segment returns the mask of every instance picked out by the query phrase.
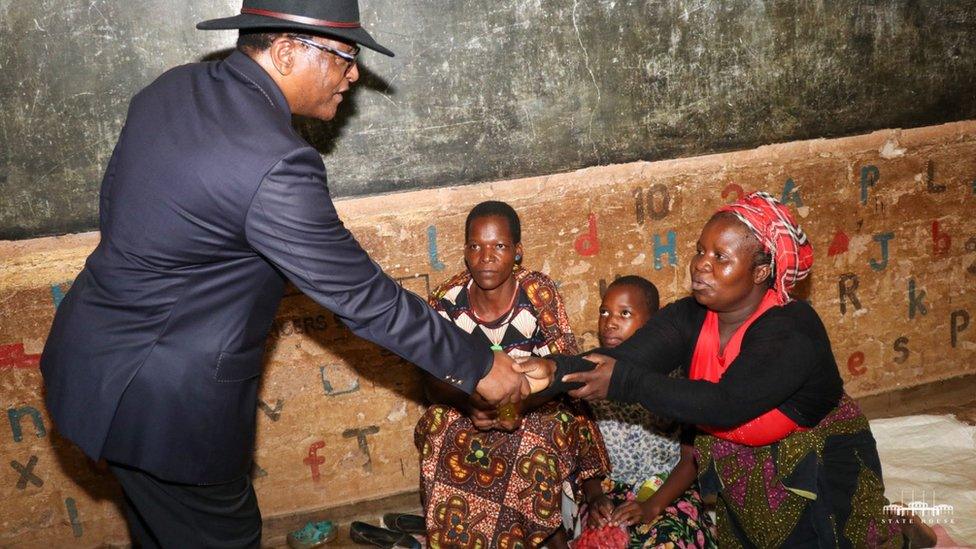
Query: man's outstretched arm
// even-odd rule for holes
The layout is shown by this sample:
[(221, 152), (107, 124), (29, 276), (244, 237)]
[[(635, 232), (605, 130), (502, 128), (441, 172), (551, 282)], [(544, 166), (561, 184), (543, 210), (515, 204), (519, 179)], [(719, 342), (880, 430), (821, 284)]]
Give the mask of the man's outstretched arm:
[(478, 389), (486, 399), (494, 402), (519, 401), (527, 388), (508, 357), (495, 354), (436, 313), (419, 297), (403, 289), (373, 262), (340, 220), (325, 186), (325, 172), (319, 154), (311, 147), (287, 155), (267, 173), (253, 198), (245, 219), (245, 235), (251, 246), (283, 272), (286, 277), (304, 293), (334, 313), (357, 335), (388, 349), (455, 387), (469, 393)]

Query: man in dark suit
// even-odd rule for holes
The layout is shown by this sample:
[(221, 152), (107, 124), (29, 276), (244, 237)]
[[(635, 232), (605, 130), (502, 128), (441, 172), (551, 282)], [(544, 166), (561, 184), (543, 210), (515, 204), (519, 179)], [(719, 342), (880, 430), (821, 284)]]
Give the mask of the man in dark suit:
[(383, 346), (460, 389), (500, 404), (519, 401), (530, 389), (505, 353), (491, 352), (433, 312), (422, 299), (403, 290), (372, 261), (340, 221), (327, 192), (325, 169), (320, 156), (291, 126), (292, 114), (331, 120), (346, 92), (358, 79), (357, 44), (391, 56), (360, 26), (357, 0), (245, 0), (241, 15), (200, 23), (200, 29), (240, 29), (239, 48), (224, 61), (179, 66), (167, 72), (132, 98), (125, 124), (106, 171), (100, 193), (100, 242), (58, 309), (41, 361), (48, 407), (59, 431), (94, 459), (106, 459), (126, 494), (126, 512), (135, 543), (145, 546), (257, 546), (261, 531), (260, 516), (248, 474), (254, 437), (256, 398), (265, 340), (287, 280), (335, 314), (356, 334)]

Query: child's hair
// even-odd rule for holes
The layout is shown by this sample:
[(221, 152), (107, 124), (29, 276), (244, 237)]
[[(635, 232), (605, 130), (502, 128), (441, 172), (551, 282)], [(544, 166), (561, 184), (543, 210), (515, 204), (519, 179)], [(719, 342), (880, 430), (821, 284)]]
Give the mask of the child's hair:
[(629, 286), (638, 289), (643, 296), (649, 313), (654, 314), (659, 308), (659, 293), (655, 285), (648, 280), (638, 275), (628, 275), (616, 279), (608, 286), (608, 290), (615, 287), (622, 286)]

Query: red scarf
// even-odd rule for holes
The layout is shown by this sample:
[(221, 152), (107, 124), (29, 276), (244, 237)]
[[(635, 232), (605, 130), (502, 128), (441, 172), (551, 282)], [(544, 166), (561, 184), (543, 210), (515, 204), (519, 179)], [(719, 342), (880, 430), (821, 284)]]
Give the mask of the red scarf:
[(755, 192), (738, 200), (734, 203), (721, 207), (717, 212), (731, 212), (753, 232), (765, 251), (772, 255), (772, 261), (774, 288), (778, 294), (778, 304), (785, 305), (790, 301), (789, 292), (797, 282), (809, 275), (813, 262), (813, 249), (802, 229), (797, 225), (793, 216), (789, 209), (769, 194), (762, 192)]
[[(749, 326), (760, 316), (769, 309), (779, 304), (780, 297), (776, 291), (768, 290), (757, 309), (736, 331), (727, 343), (723, 352), (719, 353), (720, 339), (717, 313), (708, 311), (692, 357), (689, 378), (693, 380), (703, 380), (717, 383), (731, 364), (739, 354), (743, 337)], [(794, 432), (806, 430), (775, 408), (754, 419), (730, 429), (722, 429), (699, 425), (699, 428), (717, 437), (739, 444), (751, 446), (767, 445), (780, 440)]]

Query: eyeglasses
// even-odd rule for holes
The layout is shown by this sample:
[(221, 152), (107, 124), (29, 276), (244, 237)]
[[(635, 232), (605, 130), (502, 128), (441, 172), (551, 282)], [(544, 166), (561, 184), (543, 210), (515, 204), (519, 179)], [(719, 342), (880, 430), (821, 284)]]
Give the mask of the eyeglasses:
[(290, 38), (303, 44), (334, 55), (347, 62), (345, 70), (347, 73), (355, 63), (359, 52), (359, 48), (355, 48), (350, 52), (343, 51), (329, 46), (317, 43), (311, 40), (296, 36), (289, 35)]

